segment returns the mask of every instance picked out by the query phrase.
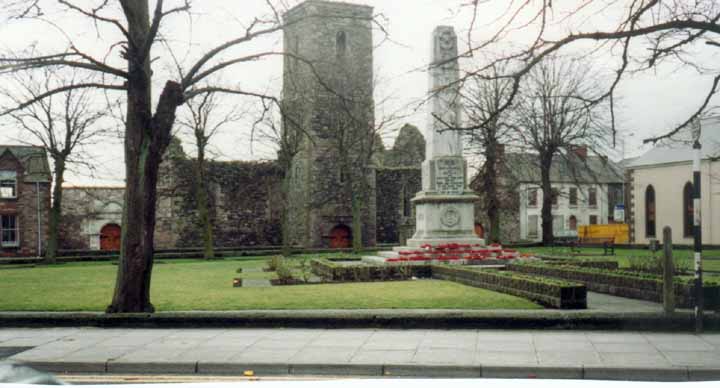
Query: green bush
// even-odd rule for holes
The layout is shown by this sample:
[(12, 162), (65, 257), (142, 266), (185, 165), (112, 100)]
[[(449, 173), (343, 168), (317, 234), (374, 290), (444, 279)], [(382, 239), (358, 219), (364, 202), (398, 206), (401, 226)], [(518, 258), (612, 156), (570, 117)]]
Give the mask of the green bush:
[(272, 257), (266, 261), (266, 269), (269, 271), (275, 271), (285, 263), (285, 259), (283, 256), (277, 255)]
[[(650, 273), (660, 275), (664, 274), (664, 258), (660, 256), (642, 256), (638, 257), (628, 257), (629, 265), (628, 269), (635, 272)], [(675, 275), (684, 275), (690, 273), (689, 263), (686, 261), (674, 261), (675, 269)]]
[(279, 280), (283, 282), (287, 282), (293, 280), (294, 278), (291, 268), (287, 263), (285, 260), (281, 260), (275, 270), (277, 274)]

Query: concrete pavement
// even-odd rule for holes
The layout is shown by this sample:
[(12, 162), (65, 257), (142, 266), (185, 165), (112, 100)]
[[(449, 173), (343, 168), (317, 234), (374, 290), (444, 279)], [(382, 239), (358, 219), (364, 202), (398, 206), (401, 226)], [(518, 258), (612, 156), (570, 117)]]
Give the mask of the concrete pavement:
[(720, 380), (720, 334), (692, 334), (591, 331), (474, 330), (300, 329), (112, 329), (90, 328), (49, 328), (45, 329), (0, 329), (0, 351), (18, 352), (7, 359), (25, 363), (38, 369), (58, 373), (132, 373), (165, 374), (241, 375), (247, 370), (259, 375), (405, 376), (426, 377), (516, 377), (651, 380)]

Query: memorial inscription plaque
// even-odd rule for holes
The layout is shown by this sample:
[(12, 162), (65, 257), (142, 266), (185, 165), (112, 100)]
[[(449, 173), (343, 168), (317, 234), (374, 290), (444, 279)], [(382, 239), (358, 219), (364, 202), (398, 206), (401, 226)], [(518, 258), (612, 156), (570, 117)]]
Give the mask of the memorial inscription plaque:
[(463, 194), (465, 188), (464, 169), (464, 162), (462, 158), (439, 158), (435, 160), (435, 176), (436, 190), (439, 194), (446, 195), (454, 195)]

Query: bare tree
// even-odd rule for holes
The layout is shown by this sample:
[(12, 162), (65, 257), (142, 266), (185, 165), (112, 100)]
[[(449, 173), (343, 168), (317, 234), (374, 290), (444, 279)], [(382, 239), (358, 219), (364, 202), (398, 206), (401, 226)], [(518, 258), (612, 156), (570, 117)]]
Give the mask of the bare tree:
[(292, 245), (290, 234), (290, 217), (289, 213), (290, 201), (290, 186), (292, 182), (292, 167), (294, 159), (302, 149), (303, 141), (313, 141), (296, 116), (297, 109), (291, 106), (292, 101), (283, 100), (282, 109), (273, 110), (271, 106), (263, 105), (264, 112), (261, 116), (264, 120), (256, 121), (252, 131), (251, 142), (256, 143), (266, 143), (274, 145), (277, 149), (277, 162), (282, 172), (282, 194), (283, 206), (281, 216), (282, 254), (286, 256), (291, 255)]
[(586, 75), (592, 72), (580, 63), (559, 58), (552, 57), (533, 68), (522, 87), (521, 92), (512, 109), (513, 126), (524, 144), (538, 156), (538, 167), (541, 173), (541, 187), (543, 198), (541, 214), (542, 222), (543, 244), (549, 244), (553, 242), (552, 217), (552, 204), (554, 195), (551, 184), (551, 170), (554, 158), (562, 151), (571, 149), (575, 145), (584, 144), (597, 151), (607, 146), (609, 131), (600, 110), (601, 106), (593, 102), (597, 97), (598, 86)]
[(177, 120), (180, 126), (190, 131), (193, 137), (197, 154), (194, 165), (196, 186), (195, 193), (197, 210), (203, 232), (204, 259), (210, 259), (215, 258), (213, 234), (213, 223), (210, 217), (208, 195), (209, 184), (207, 174), (208, 148), (211, 138), (217, 134), (221, 129), (229, 124), (238, 122), (243, 116), (236, 105), (226, 112), (222, 112), (219, 105), (218, 94), (214, 93), (207, 93), (195, 99), (186, 101), (188, 115)]
[[(48, 225), (48, 237), (45, 255), (47, 263), (55, 263), (58, 249), (59, 224), (62, 218), (63, 186), (66, 171), (70, 165), (76, 164), (90, 165), (89, 155), (82, 149), (95, 143), (106, 129), (99, 125), (105, 113), (91, 100), (98, 96), (89, 89), (75, 89), (71, 86), (78, 83), (83, 74), (73, 70), (68, 74), (61, 72), (52, 67), (45, 67), (39, 73), (21, 72), (12, 74), (15, 82), (10, 85), (5, 84), (0, 92), (13, 104), (19, 105), (26, 101), (36, 99), (37, 103), (25, 106), (23, 109), (10, 112), (8, 116), (21, 132), (20, 141), (29, 143), (38, 142), (43, 145), (53, 162), (53, 175), (54, 185), (52, 193), (52, 203)], [(47, 90), (59, 87), (67, 87), (63, 92), (44, 99), (37, 98)], [(33, 141), (27, 141), (28, 137)]]
[[(489, 224), (489, 242), (500, 242), (500, 213), (501, 203), (499, 190), (498, 171), (503, 151), (506, 145), (517, 139), (512, 136), (513, 132), (507, 118), (509, 111), (500, 112), (500, 108), (509, 97), (511, 89), (511, 82), (498, 76), (504, 72), (493, 65), (489, 71), (489, 78), (474, 77), (466, 81), (465, 89), (461, 92), (467, 120), (474, 129), (466, 133), (469, 148), (483, 158), (484, 162), (479, 172), (479, 177), (482, 188), (482, 207), (486, 214)], [(478, 122), (479, 126), (473, 127)]]
[[(69, 86), (52, 88), (0, 115), (9, 113), (71, 89), (98, 89), (124, 93), (126, 97), (125, 140), (126, 193), (123, 217), (122, 244), (116, 284), (112, 302), (107, 309), (109, 313), (154, 311), (150, 298), (150, 282), (153, 264), (158, 168), (163, 154), (169, 143), (177, 109), (188, 100), (211, 92), (224, 92), (255, 97), (271, 101), (278, 100), (263, 93), (220, 85), (216, 86), (200, 86), (208, 77), (237, 65), (273, 55), (283, 55), (277, 52), (257, 52), (237, 54), (233, 49), (261, 37), (280, 32), (283, 27), (278, 11), (270, 0), (266, 1), (272, 15), (268, 18), (257, 18), (241, 33), (207, 50), (187, 66), (178, 67), (181, 77), (168, 79), (161, 91), (154, 110), (152, 106), (152, 86), (160, 66), (153, 66), (158, 60), (150, 53), (160, 39), (163, 23), (174, 16), (189, 12), (191, 8), (190, 0), (156, 0), (152, 10), (149, 0), (120, 0), (118, 10), (115, 2), (98, 1), (95, 7), (77, 5), (75, 1), (59, 0), (57, 4), (44, 0), (34, 0), (32, 4), (12, 3), (1, 9), (11, 18), (22, 20), (45, 17), (59, 18), (69, 14), (78, 15), (88, 28), (95, 28), (99, 34), (106, 33), (102, 41), (116, 40), (104, 50), (108, 54), (101, 59), (79, 49), (75, 43), (70, 40), (67, 50), (40, 56), (13, 56), (0, 58), (0, 72), (4, 73), (55, 66), (83, 69), (103, 76), (102, 82), (83, 82)], [(111, 54), (121, 55), (126, 64), (113, 64)]]
[[(657, 71), (664, 64), (678, 64), (702, 74), (712, 74), (712, 81), (699, 100), (697, 108), (688, 113), (687, 119), (662, 134), (645, 140), (654, 143), (675, 135), (695, 119), (714, 107), (711, 102), (717, 92), (720, 79), (716, 65), (701, 59), (707, 48), (720, 47), (720, 4), (715, 0), (688, 1), (684, 0), (592, 0), (576, 2), (513, 0), (497, 18), (501, 26), (493, 33), (483, 33), (490, 38), (480, 40), (474, 39), (482, 16), (490, 2), (472, 1), (464, 6), (471, 14), (467, 49), (462, 55), (472, 56), (481, 51), (487, 51), (504, 44), (511, 33), (518, 30), (530, 33), (533, 37), (528, 44), (497, 61), (520, 62), (521, 66), (502, 76), (513, 81), (511, 97), (501, 106), (501, 111), (511, 107), (518, 96), (525, 77), (549, 56), (574, 50), (573, 54), (587, 55), (604, 53), (615, 58), (613, 81), (599, 89), (593, 102), (608, 101), (613, 140), (616, 132), (614, 107), (618, 88), (622, 80), (628, 76)], [(467, 76), (483, 73), (490, 64), (472, 69)]]

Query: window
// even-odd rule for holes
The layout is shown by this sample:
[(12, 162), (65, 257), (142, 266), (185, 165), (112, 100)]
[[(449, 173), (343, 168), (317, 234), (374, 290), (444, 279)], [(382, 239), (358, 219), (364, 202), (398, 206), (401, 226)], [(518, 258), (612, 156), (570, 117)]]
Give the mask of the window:
[(575, 231), (577, 230), (577, 218), (573, 215), (572, 214), (569, 218), (569, 229)]
[(570, 206), (577, 206), (578, 193), (578, 189), (576, 188), (570, 188), (569, 191), (569, 202)]
[(687, 182), (684, 188), (683, 193), (683, 209), (684, 231), (684, 237), (692, 237), (694, 233), (694, 217), (693, 186), (690, 182)]
[(528, 215), (527, 232), (527, 237), (530, 238), (534, 238), (538, 237), (538, 223), (539, 217), (536, 215), (530, 215), (529, 217)]
[(588, 206), (593, 207), (597, 207), (597, 189), (595, 188), (590, 188), (588, 191)]
[(645, 196), (645, 205), (646, 237), (656, 237), (656, 205), (655, 192), (653, 186), (649, 185), (646, 189)]
[(528, 192), (528, 207), (537, 207), (538, 203), (538, 190), (536, 189), (530, 189)]
[(347, 37), (345, 31), (341, 31), (337, 33), (336, 38), (336, 53), (338, 58), (344, 57), (346, 53), (347, 49)]
[(558, 204), (559, 194), (560, 194), (558, 189), (556, 188), (552, 188), (551, 191), (551, 196), (552, 206), (557, 206)]
[(0, 171), (0, 198), (6, 199), (11, 198), (17, 198), (17, 177), (15, 171)]
[(598, 216), (596, 215), (590, 215), (589, 218), (589, 224), (592, 225), (597, 225), (598, 223)]
[(19, 230), (17, 222), (17, 219), (15, 215), (1, 215), (0, 218), (0, 245), (4, 247), (15, 247), (19, 246)]

